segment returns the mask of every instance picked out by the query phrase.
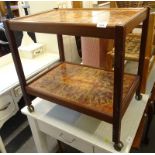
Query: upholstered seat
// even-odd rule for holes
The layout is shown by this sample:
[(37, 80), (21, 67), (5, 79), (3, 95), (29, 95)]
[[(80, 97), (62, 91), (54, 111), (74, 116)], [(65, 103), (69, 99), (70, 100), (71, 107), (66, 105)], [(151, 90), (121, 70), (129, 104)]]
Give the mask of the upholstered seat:
[[(140, 43), (140, 35), (138, 34), (129, 34), (126, 39), (125, 54), (125, 59), (134, 61), (138, 61), (139, 57)], [(114, 48), (113, 50), (108, 52), (108, 54), (112, 55), (113, 57), (114, 55)]]

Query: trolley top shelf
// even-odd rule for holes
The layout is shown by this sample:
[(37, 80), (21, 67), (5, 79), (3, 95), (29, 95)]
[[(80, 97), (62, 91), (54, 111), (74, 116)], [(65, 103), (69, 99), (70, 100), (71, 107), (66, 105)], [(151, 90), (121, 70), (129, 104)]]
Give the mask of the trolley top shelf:
[(113, 38), (114, 36), (114, 30), (116, 26), (120, 26), (125, 27), (126, 32), (128, 32), (145, 19), (147, 15), (147, 8), (113, 8), (100, 8), (98, 9), (55, 9), (41, 13), (36, 14), (28, 16), (16, 18), (12, 20), (9, 21), (11, 30), (28, 31), (34, 32), (51, 33), (62, 34), (75, 35), (73, 34), (80, 35), (88, 36), (101, 37), (108, 37)]

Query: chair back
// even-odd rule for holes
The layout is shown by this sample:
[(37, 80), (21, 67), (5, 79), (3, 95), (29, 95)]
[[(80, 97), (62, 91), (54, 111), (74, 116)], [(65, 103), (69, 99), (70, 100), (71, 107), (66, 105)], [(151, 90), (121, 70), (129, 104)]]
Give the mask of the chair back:
[(114, 1), (110, 2), (111, 4), (110, 5), (111, 7), (124, 8), (131, 8), (129, 7), (133, 8), (140, 7), (144, 7), (151, 6), (151, 2), (145, 1)]

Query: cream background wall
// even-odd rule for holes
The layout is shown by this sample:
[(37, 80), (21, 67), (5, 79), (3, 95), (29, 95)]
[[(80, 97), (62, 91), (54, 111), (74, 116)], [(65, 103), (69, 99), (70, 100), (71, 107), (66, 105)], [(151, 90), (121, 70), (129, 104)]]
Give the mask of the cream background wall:
[[(30, 14), (32, 14), (48, 10), (59, 7), (60, 8), (70, 8), (72, 7), (71, 2), (67, 1), (28, 1), (29, 5), (30, 5), (30, 9), (29, 10)], [(64, 40), (65, 50), (65, 57), (67, 61), (75, 62), (79, 62), (80, 60), (79, 56), (78, 55), (75, 40), (76, 39), (72, 36), (63, 36)], [(37, 42), (42, 43), (46, 45), (46, 50), (47, 52), (51, 52), (58, 53), (58, 49), (56, 35), (50, 34), (48, 34), (36, 33)], [(26, 33), (24, 35), (23, 44), (28, 44), (33, 41), (31, 41), (31, 40)], [(21, 16), (24, 15), (23, 9), (21, 9), (20, 4), (21, 6), (21, 2), (19, 2), (20, 14)]]

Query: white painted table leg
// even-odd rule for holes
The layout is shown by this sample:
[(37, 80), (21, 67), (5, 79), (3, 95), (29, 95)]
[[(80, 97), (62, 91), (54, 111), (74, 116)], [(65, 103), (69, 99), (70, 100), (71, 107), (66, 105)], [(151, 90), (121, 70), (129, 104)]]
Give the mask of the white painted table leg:
[(5, 153), (6, 153), (5, 147), (2, 140), (1, 135), (0, 138), (0, 152)]
[(34, 140), (37, 150), (39, 153), (46, 153), (48, 152), (48, 148), (46, 139), (46, 135), (42, 132), (39, 130), (37, 123), (38, 122), (30, 117), (28, 117), (29, 125), (30, 125)]

